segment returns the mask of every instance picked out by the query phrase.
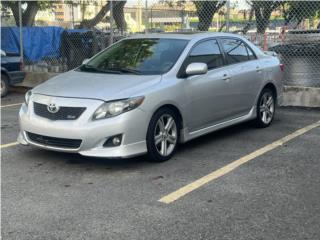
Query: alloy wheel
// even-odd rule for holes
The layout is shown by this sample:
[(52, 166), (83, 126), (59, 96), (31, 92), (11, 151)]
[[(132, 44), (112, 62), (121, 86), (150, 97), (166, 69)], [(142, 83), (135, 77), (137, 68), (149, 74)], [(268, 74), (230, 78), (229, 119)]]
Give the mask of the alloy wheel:
[(274, 113), (275, 108), (274, 99), (272, 93), (268, 92), (265, 92), (261, 99), (260, 104), (260, 117), (261, 121), (265, 124), (269, 124), (272, 121)]
[(177, 130), (177, 126), (174, 118), (167, 114), (163, 114), (158, 120), (155, 128), (154, 135), (154, 142), (157, 150), (160, 155), (165, 157), (170, 155), (174, 150), (177, 143), (178, 134)]

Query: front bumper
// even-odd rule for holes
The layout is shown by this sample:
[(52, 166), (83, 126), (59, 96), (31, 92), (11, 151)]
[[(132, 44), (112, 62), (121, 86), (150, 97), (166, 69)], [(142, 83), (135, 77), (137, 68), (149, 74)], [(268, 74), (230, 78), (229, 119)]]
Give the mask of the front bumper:
[[(115, 117), (101, 120), (92, 121), (91, 118), (94, 112), (103, 102), (99, 100), (55, 97), (39, 95), (35, 94), (30, 101), (29, 105), (23, 104), (19, 113), (19, 120), (21, 130), (18, 137), (18, 142), (24, 145), (31, 145), (50, 150), (66, 152), (74, 152), (82, 155), (96, 157), (108, 157), (112, 158), (117, 157), (124, 158), (142, 154), (147, 151), (146, 144), (146, 134), (149, 121), (149, 114), (138, 108)], [(87, 108), (77, 120), (51, 120), (35, 115), (33, 108), (33, 101), (45, 104), (53, 102), (60, 106), (84, 106)], [(28, 138), (27, 132), (49, 137), (71, 139), (81, 139), (82, 141), (79, 148), (67, 148), (44, 144), (35, 142)], [(108, 138), (122, 133), (122, 141), (120, 146), (108, 147), (102, 146)]]

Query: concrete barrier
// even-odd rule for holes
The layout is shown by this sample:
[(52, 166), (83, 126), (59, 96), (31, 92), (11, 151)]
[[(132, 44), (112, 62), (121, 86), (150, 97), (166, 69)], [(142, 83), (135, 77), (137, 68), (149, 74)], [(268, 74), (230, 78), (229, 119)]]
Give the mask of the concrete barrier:
[(59, 74), (59, 73), (40, 72), (27, 72), (24, 80), (21, 84), (17, 84), (16, 86), (32, 88), (49, 79)]
[(291, 106), (310, 107), (320, 107), (320, 88), (310, 87), (290, 86), (285, 86), (284, 85), (282, 102), (279, 104), (282, 106)]

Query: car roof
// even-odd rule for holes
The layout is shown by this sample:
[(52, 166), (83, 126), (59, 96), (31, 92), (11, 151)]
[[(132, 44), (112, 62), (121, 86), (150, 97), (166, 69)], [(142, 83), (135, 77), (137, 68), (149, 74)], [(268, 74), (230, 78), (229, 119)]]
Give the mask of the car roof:
[(135, 34), (129, 37), (130, 39), (133, 38), (164, 38), (177, 39), (194, 40), (198, 40), (211, 37), (238, 37), (243, 38), (239, 35), (221, 32), (175, 32), (173, 33), (153, 33), (139, 34)]

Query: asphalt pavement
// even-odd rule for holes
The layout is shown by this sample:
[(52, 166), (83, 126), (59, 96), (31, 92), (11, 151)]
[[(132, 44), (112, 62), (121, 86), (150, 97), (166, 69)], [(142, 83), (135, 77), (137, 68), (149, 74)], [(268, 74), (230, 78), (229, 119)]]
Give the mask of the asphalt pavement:
[(320, 109), (278, 108), (274, 122), (269, 128), (257, 129), (248, 122), (198, 138), (181, 146), (172, 160), (160, 164), (150, 163), (143, 157), (128, 159), (109, 159), (89, 158), (78, 155), (46, 151), (32, 146), (8, 145), (15, 142), (19, 130), (17, 114), (20, 106), (16, 104), (23, 102), (23, 94), (14, 93), (2, 100), (1, 115), (1, 127), (2, 239), (27, 239), (66, 240), (77, 239), (128, 239), (133, 240), (188, 239), (192, 240), (205, 239), (232, 239), (241, 240), (274, 239), (284, 240), (303, 239), (316, 240), (320, 238), (320, 127), (315, 127), (275, 148), (255, 157), (237, 168), (211, 181), (168, 204), (158, 201), (163, 197), (247, 155), (320, 120)]

